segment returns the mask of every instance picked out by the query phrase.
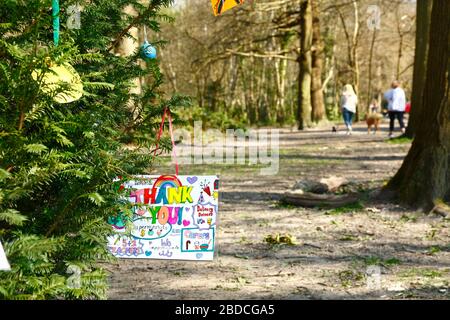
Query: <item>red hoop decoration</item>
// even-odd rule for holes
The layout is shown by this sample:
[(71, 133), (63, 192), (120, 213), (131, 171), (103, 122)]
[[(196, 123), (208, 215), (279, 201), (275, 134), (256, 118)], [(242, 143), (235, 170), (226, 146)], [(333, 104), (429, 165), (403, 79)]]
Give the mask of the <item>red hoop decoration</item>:
[(175, 163), (176, 176), (177, 175), (179, 175), (179, 166), (177, 161), (176, 152), (176, 147), (174, 139), (173, 131), (172, 120), (170, 109), (166, 107), (163, 112), (162, 119), (157, 137), (156, 143), (156, 147), (154, 153), (155, 157), (156, 156), (156, 152), (159, 148), (159, 143), (164, 127), (165, 119), (167, 114), (168, 119), (169, 123), (169, 131), (171, 139), (172, 145), (172, 152)]

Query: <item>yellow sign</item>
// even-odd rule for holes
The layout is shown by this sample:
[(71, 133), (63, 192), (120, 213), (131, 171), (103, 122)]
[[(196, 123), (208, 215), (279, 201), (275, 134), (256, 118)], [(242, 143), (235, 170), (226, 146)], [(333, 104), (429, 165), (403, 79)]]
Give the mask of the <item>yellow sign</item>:
[(212, 5), (214, 14), (216, 16), (220, 15), (224, 12), (238, 5), (243, 4), (245, 0), (211, 0)]
[(32, 73), (33, 80), (37, 80), (42, 76), (41, 90), (46, 93), (51, 93), (59, 90), (61, 84), (65, 84), (67, 87), (64, 91), (60, 92), (53, 97), (54, 100), (59, 103), (69, 103), (80, 99), (83, 93), (83, 85), (80, 77), (73, 67), (66, 63), (62, 65), (57, 65), (50, 67), (50, 72), (46, 72), (43, 76), (41, 70), (34, 70)]

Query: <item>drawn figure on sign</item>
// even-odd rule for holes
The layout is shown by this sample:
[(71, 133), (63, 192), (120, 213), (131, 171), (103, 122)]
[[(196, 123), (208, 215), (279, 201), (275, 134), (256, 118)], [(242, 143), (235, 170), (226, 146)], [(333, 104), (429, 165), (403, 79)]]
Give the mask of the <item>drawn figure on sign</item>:
[(113, 228), (117, 230), (121, 230), (125, 229), (125, 224), (126, 216), (125, 218), (122, 212), (121, 212), (116, 216), (112, 216), (108, 218), (108, 224), (112, 225)]
[(160, 252), (159, 255), (160, 256), (164, 256), (170, 258), (172, 255), (173, 254), (172, 251), (166, 250), (164, 252), (164, 250)]
[(140, 216), (143, 216), (146, 212), (146, 210), (145, 209), (140, 207), (136, 207), (136, 209), (135, 213)]
[(217, 205), (209, 202), (204, 202), (201, 193), (201, 198), (198, 203), (194, 208), (194, 212), (193, 212), (192, 216), (195, 226), (201, 230), (204, 229), (208, 229), (215, 225), (217, 209)]
[(208, 249), (211, 242), (211, 239), (208, 243), (204, 243), (200, 245), (200, 249), (202, 250), (206, 250)]

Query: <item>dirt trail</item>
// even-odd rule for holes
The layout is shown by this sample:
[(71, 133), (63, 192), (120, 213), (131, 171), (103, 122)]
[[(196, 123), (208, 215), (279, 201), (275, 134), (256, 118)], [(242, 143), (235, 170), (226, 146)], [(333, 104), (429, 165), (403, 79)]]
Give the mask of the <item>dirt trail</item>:
[[(111, 271), (109, 299), (347, 299), (366, 298), (379, 299), (450, 298), (450, 261), (449, 220), (424, 215), (393, 204), (363, 200), (360, 207), (328, 210), (297, 208), (282, 206), (277, 201), (282, 193), (300, 179), (318, 179), (332, 175), (342, 176), (351, 181), (359, 182), (368, 189), (383, 185), (398, 169), (410, 144), (393, 144), (386, 141), (386, 124), (378, 135), (368, 135), (362, 126), (357, 126), (352, 136), (326, 131), (314, 130), (302, 133), (286, 130), (280, 132), (280, 171), (274, 176), (259, 176), (259, 169), (251, 166), (184, 166), (179, 174), (219, 174), (221, 181), (218, 233), (217, 238), (218, 254), (213, 262), (198, 262), (143, 260), (123, 260), (107, 267)], [(297, 238), (297, 245), (281, 245), (273, 247), (264, 242), (265, 235), (287, 232)]]

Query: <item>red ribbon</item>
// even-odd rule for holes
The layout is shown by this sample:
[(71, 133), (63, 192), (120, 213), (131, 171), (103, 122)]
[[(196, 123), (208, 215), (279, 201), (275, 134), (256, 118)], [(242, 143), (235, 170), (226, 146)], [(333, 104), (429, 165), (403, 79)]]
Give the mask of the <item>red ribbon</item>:
[(176, 156), (176, 147), (174, 138), (173, 134), (172, 119), (170, 111), (171, 110), (166, 107), (163, 112), (162, 119), (157, 137), (156, 143), (156, 147), (154, 153), (155, 157), (156, 156), (156, 152), (158, 149), (159, 143), (164, 127), (165, 119), (167, 114), (168, 119), (169, 123), (169, 131), (171, 139), (172, 145), (172, 151), (175, 164), (176, 174), (177, 175), (179, 175), (179, 167)]

